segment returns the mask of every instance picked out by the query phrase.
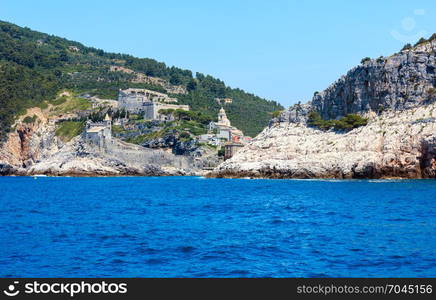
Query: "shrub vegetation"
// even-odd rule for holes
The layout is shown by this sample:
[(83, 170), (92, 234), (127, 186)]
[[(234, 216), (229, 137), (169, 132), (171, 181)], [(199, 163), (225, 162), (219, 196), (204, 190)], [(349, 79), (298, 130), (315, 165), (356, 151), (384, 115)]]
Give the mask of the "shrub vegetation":
[(357, 114), (348, 114), (338, 120), (326, 120), (322, 119), (319, 113), (315, 111), (311, 111), (308, 116), (308, 123), (309, 125), (323, 130), (327, 130), (333, 128), (336, 130), (344, 131), (348, 131), (358, 127), (367, 125), (368, 119), (364, 118)]
[(60, 124), (56, 130), (56, 136), (60, 137), (62, 141), (67, 142), (69, 141), (83, 132), (85, 123), (81, 121), (65, 121), (61, 123)]
[[(192, 111), (201, 113), (215, 120), (220, 107), (215, 98), (232, 98), (234, 102), (225, 106), (229, 118), (234, 125), (249, 135), (256, 135), (268, 124), (271, 112), (284, 108), (279, 103), (261, 98), (240, 89), (232, 89), (219, 79), (200, 73), (193, 75), (192, 71), (168, 66), (153, 59), (135, 57), (130, 55), (106, 52), (100, 49), (85, 46), (80, 43), (0, 21), (0, 143), (5, 137), (16, 117), (28, 108), (38, 106), (47, 101), (55, 105), (62, 105), (69, 100), (62, 97), (56, 99), (56, 94), (61, 90), (68, 89), (76, 94), (85, 93), (102, 98), (116, 99), (119, 89), (134, 88), (146, 88), (166, 93), (164, 87), (145, 83), (132, 82), (134, 75), (121, 72), (110, 72), (111, 65), (118, 65), (146, 75), (161, 78), (174, 85), (179, 85), (188, 90), (187, 94), (170, 95), (178, 98), (180, 104), (190, 105)], [(78, 109), (86, 108), (85, 103), (76, 103)], [(75, 46), (79, 51), (70, 50)], [(191, 119), (196, 117), (189, 115)]]

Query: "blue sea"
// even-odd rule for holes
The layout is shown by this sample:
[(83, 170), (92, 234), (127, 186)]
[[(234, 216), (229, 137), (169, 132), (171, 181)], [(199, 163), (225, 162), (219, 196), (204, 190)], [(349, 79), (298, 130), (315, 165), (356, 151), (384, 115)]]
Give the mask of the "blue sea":
[(1, 177), (0, 182), (0, 277), (436, 277), (436, 180), (275, 180), (207, 179), (196, 177), (135, 177), (109, 178)]

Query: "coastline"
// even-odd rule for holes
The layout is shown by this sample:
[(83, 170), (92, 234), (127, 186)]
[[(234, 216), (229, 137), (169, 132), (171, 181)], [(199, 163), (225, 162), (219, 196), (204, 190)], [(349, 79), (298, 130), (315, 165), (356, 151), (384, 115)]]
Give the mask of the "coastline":
[(409, 177), (391, 176), (385, 175), (377, 177), (346, 177), (324, 176), (309, 177), (301, 176), (287, 176), (284, 174), (260, 174), (252, 172), (242, 172), (238, 173), (234, 172), (229, 172), (224, 174), (218, 173), (199, 173), (187, 175), (188, 174), (145, 174), (137, 173), (127, 174), (105, 173), (106, 174), (98, 173), (85, 173), (69, 172), (71, 173), (53, 174), (31, 174), (17, 173), (5, 175), (0, 175), (0, 177), (33, 177), (42, 178), (46, 177), (59, 178), (65, 177), (78, 178), (98, 178), (111, 177), (115, 178), (130, 177), (199, 177), (207, 179), (247, 179), (251, 180), (260, 179), (269, 180), (267, 179), (278, 180), (336, 180), (340, 181), (355, 180), (433, 180), (436, 178), (426, 177)]
[(229, 171), (223, 171), (215, 173), (213, 172), (205, 175), (206, 178), (213, 178), (236, 179), (243, 179), (241, 178), (250, 179), (287, 179), (314, 180), (312, 179), (327, 180), (331, 179), (338, 180), (391, 180), (426, 179), (436, 179), (431, 177), (415, 176), (394, 176), (391, 174), (378, 174), (375, 176), (335, 176), (336, 174), (323, 175), (307, 176), (307, 174), (295, 174), (283, 172), (271, 172), (269, 171), (261, 170), (257, 172), (243, 171), (239, 172)]
[(90, 172), (86, 173), (76, 172), (54, 173), (39, 173), (31, 174), (20, 172), (9, 174), (1, 174), (0, 177), (79, 177), (137, 177), (169, 177), (180, 176), (193, 177), (204, 176), (204, 174), (194, 174), (190, 175), (182, 174), (169, 173), (161, 174), (155, 174), (133, 173), (126, 174), (112, 173), (111, 172), (105, 173), (94, 173)]

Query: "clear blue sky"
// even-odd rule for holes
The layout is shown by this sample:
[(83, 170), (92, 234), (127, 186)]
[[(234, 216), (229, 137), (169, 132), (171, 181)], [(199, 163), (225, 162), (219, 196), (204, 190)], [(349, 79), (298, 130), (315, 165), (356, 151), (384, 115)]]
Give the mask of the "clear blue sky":
[(213, 75), (223, 80), (232, 87), (238, 87), (266, 98), (278, 101), (287, 106), (300, 100), (304, 102), (310, 100), (314, 92), (322, 90), (366, 56), (373, 57), (392, 54), (400, 49), (408, 41), (416, 41), (418, 35), (430, 35), (436, 31), (436, 1), (403, 1), (399, 0), (357, 1), (290, 1), (249, 1), (223, 1), (115, 0), (0, 0), (0, 19), (73, 40), (108, 51), (126, 53), (141, 57), (150, 57), (171, 65)]

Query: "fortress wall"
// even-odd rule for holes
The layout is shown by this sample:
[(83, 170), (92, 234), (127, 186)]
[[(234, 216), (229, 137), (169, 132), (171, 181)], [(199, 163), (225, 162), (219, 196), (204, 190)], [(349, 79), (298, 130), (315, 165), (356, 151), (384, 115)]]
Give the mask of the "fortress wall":
[(128, 164), (139, 168), (145, 166), (143, 165), (151, 164), (163, 166), (172, 166), (178, 168), (190, 168), (192, 165), (192, 159), (184, 156), (177, 156), (171, 153), (166, 152), (162, 150), (150, 149), (138, 146), (126, 144), (114, 139), (107, 142), (105, 152), (113, 158), (124, 162)]

